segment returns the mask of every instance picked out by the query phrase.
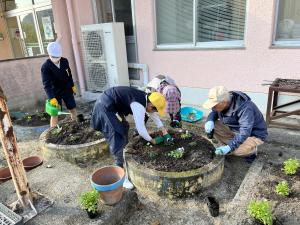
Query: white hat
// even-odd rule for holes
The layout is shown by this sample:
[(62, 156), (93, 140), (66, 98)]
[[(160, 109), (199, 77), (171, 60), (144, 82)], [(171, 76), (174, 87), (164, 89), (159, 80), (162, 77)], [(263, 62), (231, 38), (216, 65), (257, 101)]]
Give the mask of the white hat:
[(219, 103), (223, 101), (227, 101), (228, 100), (230, 95), (228, 90), (223, 86), (217, 86), (209, 90), (208, 99), (203, 105), (204, 108), (206, 109), (210, 109), (212, 108)]
[(160, 84), (162, 81), (162, 80), (156, 77), (152, 79), (147, 85), (147, 87), (153, 88), (153, 89), (157, 90), (159, 88)]
[(62, 50), (61, 45), (57, 42), (50, 42), (47, 47), (48, 54), (53, 57), (61, 57), (62, 55)]

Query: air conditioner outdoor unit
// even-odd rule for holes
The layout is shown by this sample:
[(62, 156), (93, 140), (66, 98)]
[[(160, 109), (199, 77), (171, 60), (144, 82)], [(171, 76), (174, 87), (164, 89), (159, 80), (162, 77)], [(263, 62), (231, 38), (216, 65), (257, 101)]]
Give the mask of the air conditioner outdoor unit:
[(124, 23), (101, 23), (103, 24), (81, 25), (82, 48), (84, 64), (86, 76), (87, 90), (92, 92), (97, 91), (102, 91), (110, 87), (122, 85), (129, 86), (128, 64), (127, 63), (126, 47), (124, 27)]

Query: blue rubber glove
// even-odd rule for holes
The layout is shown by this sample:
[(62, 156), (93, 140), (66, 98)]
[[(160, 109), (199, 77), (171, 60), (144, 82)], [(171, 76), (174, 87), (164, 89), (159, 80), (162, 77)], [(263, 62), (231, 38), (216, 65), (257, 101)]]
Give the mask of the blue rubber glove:
[(215, 154), (218, 155), (225, 155), (231, 151), (231, 148), (227, 145), (225, 146), (221, 146), (217, 148), (216, 147)]
[(205, 124), (205, 132), (207, 133), (211, 133), (214, 128), (214, 122), (212, 121), (207, 121)]

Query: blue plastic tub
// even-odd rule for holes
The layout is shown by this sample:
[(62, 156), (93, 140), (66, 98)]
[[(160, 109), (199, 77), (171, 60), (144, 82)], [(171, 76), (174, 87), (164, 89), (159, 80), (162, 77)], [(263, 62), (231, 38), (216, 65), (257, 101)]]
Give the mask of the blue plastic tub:
[(200, 110), (193, 107), (187, 106), (186, 107), (182, 107), (181, 110), (181, 116), (183, 121), (190, 122), (192, 123), (198, 121), (202, 119), (203, 115), (203, 111)]

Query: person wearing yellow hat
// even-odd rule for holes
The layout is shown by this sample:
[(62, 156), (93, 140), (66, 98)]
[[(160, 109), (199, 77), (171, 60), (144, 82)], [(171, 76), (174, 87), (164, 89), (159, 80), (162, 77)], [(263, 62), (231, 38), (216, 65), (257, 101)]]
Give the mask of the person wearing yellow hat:
[[(125, 117), (132, 113), (136, 128), (140, 136), (153, 144), (159, 144), (165, 141), (169, 141), (172, 137), (167, 131), (160, 119), (159, 115), (163, 116), (165, 113), (166, 101), (163, 95), (157, 92), (155, 92), (148, 94), (146, 92), (133, 88), (125, 86), (118, 86), (107, 89), (103, 92), (97, 100), (93, 108), (91, 120), (91, 124), (92, 128), (103, 133), (109, 144), (110, 151), (114, 156), (116, 161), (116, 165), (123, 167), (124, 160), (123, 157), (123, 149), (128, 142), (128, 132), (129, 126), (125, 118)], [(163, 137), (159, 136), (152, 138), (149, 134), (145, 126), (144, 120), (146, 111), (150, 117), (163, 134)]]
[[(70, 112), (72, 120), (76, 120), (77, 116), (75, 99), (73, 94), (76, 94), (76, 87), (74, 84), (71, 71), (68, 60), (62, 56), (62, 50), (61, 45), (57, 42), (50, 42), (47, 47), (49, 57), (46, 61), (41, 68), (41, 73), (44, 89), (46, 93), (51, 105), (56, 106), (62, 106), (62, 100)], [(57, 125), (58, 121), (58, 116), (51, 116), (50, 122), (50, 126), (53, 127)]]
[(217, 139), (226, 145), (217, 148), (215, 152), (216, 154), (223, 155), (230, 154), (238, 156), (244, 156), (247, 162), (251, 162), (256, 158), (257, 152), (257, 146), (262, 145), (268, 134), (266, 123), (262, 114), (254, 103), (253, 103), (248, 95), (239, 91), (229, 91), (223, 86), (217, 86), (209, 90), (208, 99), (202, 106), (207, 109), (212, 109), (212, 111), (209, 115), (205, 124), (205, 131), (210, 134), (214, 129), (214, 133)]

